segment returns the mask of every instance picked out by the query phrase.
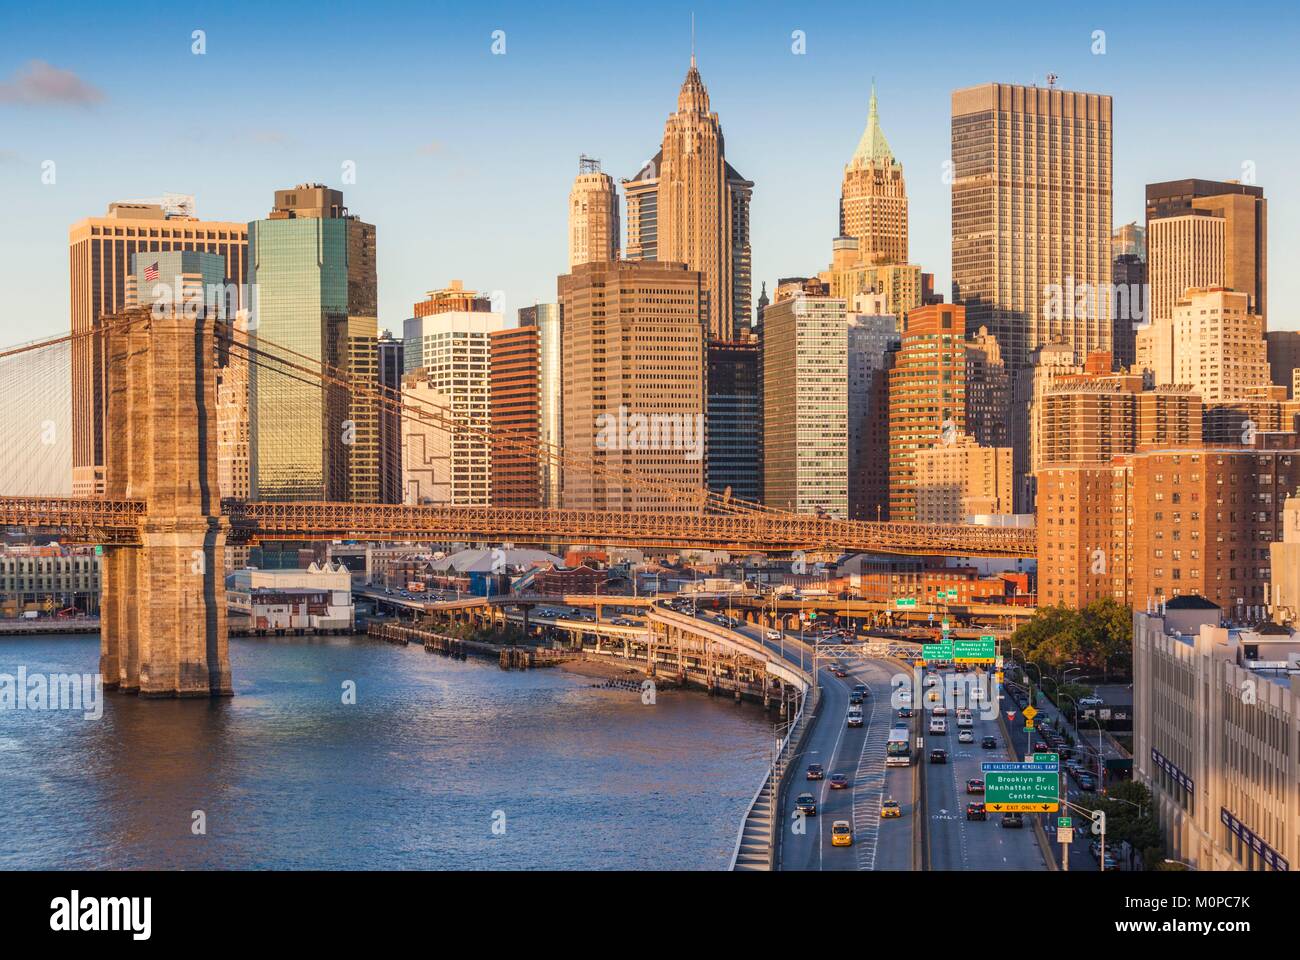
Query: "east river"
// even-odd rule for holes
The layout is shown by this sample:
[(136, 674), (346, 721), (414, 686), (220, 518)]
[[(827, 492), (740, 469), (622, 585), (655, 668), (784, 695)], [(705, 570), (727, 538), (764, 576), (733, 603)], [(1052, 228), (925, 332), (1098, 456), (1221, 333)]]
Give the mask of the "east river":
[[(759, 708), (696, 692), (660, 691), (650, 706), (635, 692), (594, 688), (598, 680), (557, 669), (506, 672), (483, 660), (461, 661), (359, 637), (231, 639), (230, 651), (236, 696), (218, 701), (146, 700), (106, 691), (99, 720), (68, 711), (0, 709), (0, 868), (335, 869), (726, 869), (743, 815), (766, 764), (771, 722)], [(94, 673), (99, 666), (97, 636), (0, 638), (0, 674)], [(355, 704), (344, 703), (349, 680), (355, 685)]]

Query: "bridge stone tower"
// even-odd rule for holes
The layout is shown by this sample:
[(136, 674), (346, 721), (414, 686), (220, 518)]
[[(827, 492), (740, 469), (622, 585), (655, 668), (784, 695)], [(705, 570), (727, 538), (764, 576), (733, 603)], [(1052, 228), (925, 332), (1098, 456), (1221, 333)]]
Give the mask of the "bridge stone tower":
[(133, 308), (106, 320), (105, 361), (111, 372), (106, 428), (106, 497), (144, 500), (147, 512), (140, 525), (141, 545), (105, 547), (101, 607), (101, 672), (106, 686), (154, 697), (228, 696), (233, 693), (228, 655), (223, 555), (230, 523), (220, 514), (215, 425), (214, 319), (186, 314), (184, 306), (157, 317), (149, 307)]

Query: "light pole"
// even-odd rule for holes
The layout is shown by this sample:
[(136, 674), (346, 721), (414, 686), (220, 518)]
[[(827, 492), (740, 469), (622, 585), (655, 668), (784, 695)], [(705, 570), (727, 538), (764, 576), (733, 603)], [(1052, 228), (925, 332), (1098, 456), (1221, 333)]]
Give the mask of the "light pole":
[(1190, 870), (1194, 871), (1196, 870), (1195, 866), (1186, 861), (1170, 858), (1164, 858), (1162, 862), (1169, 864), (1173, 864), (1185, 866)]

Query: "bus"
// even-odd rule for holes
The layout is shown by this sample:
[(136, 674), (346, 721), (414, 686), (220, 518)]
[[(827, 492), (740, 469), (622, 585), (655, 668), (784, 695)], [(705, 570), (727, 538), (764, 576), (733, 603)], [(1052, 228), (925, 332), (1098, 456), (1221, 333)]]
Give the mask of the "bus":
[(911, 762), (910, 734), (908, 726), (896, 726), (890, 730), (887, 746), (886, 766), (909, 766)]

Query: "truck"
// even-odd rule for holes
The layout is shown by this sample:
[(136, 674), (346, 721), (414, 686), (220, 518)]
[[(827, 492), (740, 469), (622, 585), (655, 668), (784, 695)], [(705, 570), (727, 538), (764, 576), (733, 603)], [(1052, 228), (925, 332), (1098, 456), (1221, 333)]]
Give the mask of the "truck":
[(30, 620), (37, 619), (39, 616), (39, 611), (35, 610), (28, 610), (23, 612), (22, 618)]

